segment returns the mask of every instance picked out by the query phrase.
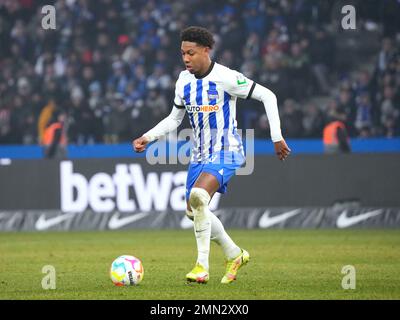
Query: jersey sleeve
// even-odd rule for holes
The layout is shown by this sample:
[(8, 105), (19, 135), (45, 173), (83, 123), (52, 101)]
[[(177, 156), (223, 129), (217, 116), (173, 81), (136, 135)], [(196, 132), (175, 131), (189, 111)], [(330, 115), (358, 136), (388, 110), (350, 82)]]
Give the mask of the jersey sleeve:
[(180, 76), (176, 82), (175, 86), (175, 90), (174, 105), (174, 106), (178, 108), (179, 109), (184, 109), (185, 107), (185, 106), (182, 94), (183, 91), (180, 84)]
[(227, 69), (229, 70), (224, 77), (226, 89), (229, 94), (243, 99), (250, 99), (256, 83), (245, 76), (241, 73), (235, 70)]

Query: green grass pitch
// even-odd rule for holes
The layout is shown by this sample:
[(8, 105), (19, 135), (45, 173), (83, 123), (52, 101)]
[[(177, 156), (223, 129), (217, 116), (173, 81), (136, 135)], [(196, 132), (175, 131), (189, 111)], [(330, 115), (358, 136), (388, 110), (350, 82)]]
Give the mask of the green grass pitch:
[[(5, 233), (0, 233), (0, 299), (144, 299), (148, 300), (167, 299), (315, 299), (400, 299), (400, 231), (395, 230), (233, 230), (229, 231), (235, 241), (250, 252), (251, 262), (240, 270), (237, 281), (227, 286), (219, 283), (224, 272), (223, 253), (215, 243), (211, 245), (210, 279), (207, 285), (186, 284), (184, 276), (194, 265), (196, 255), (194, 234), (191, 230), (141, 230), (94, 232)], [(136, 287), (117, 287), (112, 284), (108, 274), (110, 265), (114, 258), (123, 254), (134, 255), (142, 259), (145, 271), (144, 280)], [(56, 271), (56, 290), (42, 290), (41, 282), (44, 275), (41, 268), (46, 265), (53, 265)], [(356, 271), (356, 288), (345, 290), (341, 286), (344, 275), (341, 271), (344, 265), (353, 265)]]

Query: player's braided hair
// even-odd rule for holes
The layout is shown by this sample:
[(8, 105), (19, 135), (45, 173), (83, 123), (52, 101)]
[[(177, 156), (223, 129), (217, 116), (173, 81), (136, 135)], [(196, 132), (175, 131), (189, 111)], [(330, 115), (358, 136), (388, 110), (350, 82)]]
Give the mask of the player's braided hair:
[(215, 42), (213, 38), (213, 35), (206, 29), (202, 27), (192, 26), (187, 28), (182, 31), (180, 37), (181, 37), (181, 41), (187, 41), (194, 42), (202, 46), (212, 48)]

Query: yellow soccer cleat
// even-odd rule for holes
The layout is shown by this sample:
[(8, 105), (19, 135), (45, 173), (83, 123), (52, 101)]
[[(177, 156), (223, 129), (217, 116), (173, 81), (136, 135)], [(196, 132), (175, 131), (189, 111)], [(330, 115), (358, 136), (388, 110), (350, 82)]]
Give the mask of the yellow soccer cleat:
[(222, 284), (228, 284), (236, 280), (238, 270), (243, 266), (248, 263), (250, 259), (250, 255), (249, 254), (246, 250), (242, 249), (242, 253), (234, 259), (227, 261), (226, 266), (226, 272), (224, 276), (221, 281)]
[(188, 282), (192, 282), (203, 283), (203, 284), (207, 283), (209, 279), (209, 275), (207, 271), (203, 266), (198, 263), (196, 263), (196, 265), (191, 272), (190, 272), (186, 275), (186, 279)]

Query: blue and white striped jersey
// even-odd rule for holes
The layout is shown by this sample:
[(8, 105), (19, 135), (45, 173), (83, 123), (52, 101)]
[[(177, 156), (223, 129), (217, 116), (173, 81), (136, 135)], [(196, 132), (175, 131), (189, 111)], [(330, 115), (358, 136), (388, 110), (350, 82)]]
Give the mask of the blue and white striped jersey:
[(252, 92), (255, 86), (255, 82), (247, 78), (242, 74), (217, 63), (213, 62), (208, 72), (200, 78), (186, 70), (181, 72), (176, 83), (174, 105), (179, 108), (185, 108), (188, 114), (190, 123), (193, 130), (194, 142), (191, 160), (193, 162), (203, 162), (210, 158), (216, 153), (223, 151), (229, 151), (238, 152), (244, 155), (242, 141), (237, 131), (236, 110), (236, 104), (237, 98), (250, 98)]

